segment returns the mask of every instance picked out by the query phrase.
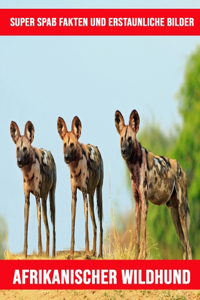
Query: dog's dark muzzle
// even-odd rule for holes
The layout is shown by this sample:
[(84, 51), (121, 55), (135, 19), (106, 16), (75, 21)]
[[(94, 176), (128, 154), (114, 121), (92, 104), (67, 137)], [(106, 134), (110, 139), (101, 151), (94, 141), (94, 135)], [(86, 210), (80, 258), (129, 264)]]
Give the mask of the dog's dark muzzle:
[(65, 163), (69, 164), (70, 162), (70, 158), (68, 154), (66, 154), (65, 156), (64, 154), (64, 159)]
[(128, 155), (129, 157), (127, 149), (125, 148), (121, 148), (121, 153), (123, 158), (127, 158)]
[(17, 164), (19, 168), (22, 168), (23, 167), (23, 163), (21, 158), (18, 158), (17, 160)]
[(121, 148), (121, 154), (124, 159), (128, 159), (130, 157), (131, 153), (130, 149), (124, 148), (125, 147)]

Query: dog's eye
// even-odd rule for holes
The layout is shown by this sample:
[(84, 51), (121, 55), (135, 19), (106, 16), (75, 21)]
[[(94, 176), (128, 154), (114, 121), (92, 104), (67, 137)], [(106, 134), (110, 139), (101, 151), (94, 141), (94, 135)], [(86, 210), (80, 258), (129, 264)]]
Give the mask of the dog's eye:
[(23, 150), (23, 152), (26, 152), (27, 151), (27, 147), (24, 147)]
[(128, 137), (128, 143), (131, 143), (132, 140), (131, 137)]
[(19, 147), (17, 147), (17, 152), (19, 152)]
[(123, 137), (121, 137), (121, 142), (123, 142)]
[(66, 148), (66, 143), (64, 143), (64, 148)]
[(72, 149), (74, 147), (74, 143), (71, 143), (70, 146)]

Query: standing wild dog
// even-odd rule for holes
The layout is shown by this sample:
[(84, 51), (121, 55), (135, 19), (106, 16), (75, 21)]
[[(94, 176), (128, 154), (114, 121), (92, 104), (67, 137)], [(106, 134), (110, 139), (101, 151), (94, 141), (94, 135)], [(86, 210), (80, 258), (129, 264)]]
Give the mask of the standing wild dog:
[(159, 205), (165, 204), (172, 209), (171, 210), (172, 219), (183, 248), (183, 259), (186, 259), (187, 253), (189, 259), (192, 259), (192, 255), (189, 240), (189, 225), (190, 221), (189, 206), (187, 196), (186, 175), (176, 160), (167, 158), (163, 156), (157, 156), (143, 148), (137, 140), (136, 135), (139, 129), (140, 119), (136, 110), (133, 110), (130, 115), (129, 121), (129, 125), (125, 126), (123, 115), (118, 111), (115, 112), (115, 125), (120, 137), (121, 153), (127, 165), (130, 172), (131, 184), (135, 202), (136, 235), (135, 259), (138, 258), (140, 251), (140, 237), (141, 209), (142, 211), (142, 258), (146, 259), (146, 224), (148, 208), (148, 199), (154, 204)]
[(99, 257), (103, 256), (102, 248), (103, 242), (103, 234), (102, 221), (103, 217), (102, 198), (103, 172), (103, 162), (98, 148), (89, 144), (85, 145), (80, 143), (78, 140), (80, 138), (82, 125), (78, 117), (74, 117), (72, 123), (70, 133), (67, 129), (65, 121), (59, 117), (57, 123), (58, 132), (63, 142), (64, 161), (70, 166), (70, 178), (72, 195), (71, 210), (72, 215), (71, 218), (71, 245), (69, 257), (74, 254), (74, 246), (75, 242), (74, 237), (77, 195), (77, 189), (82, 191), (84, 203), (85, 225), (85, 239), (86, 257), (89, 257), (89, 247), (88, 224), (88, 203), (87, 194), (89, 194), (89, 200), (90, 214), (93, 226), (93, 255), (96, 256), (96, 224), (94, 210), (94, 193), (96, 188), (98, 216), (100, 223), (100, 234)]
[(41, 149), (33, 148), (31, 144), (34, 138), (34, 127), (32, 123), (28, 121), (25, 126), (24, 135), (20, 135), (20, 132), (17, 124), (12, 121), (10, 127), (10, 133), (13, 140), (16, 145), (16, 151), (17, 161), (18, 167), (22, 169), (24, 185), (25, 203), (24, 213), (25, 219), (24, 246), (24, 253), (27, 258), (27, 253), (28, 245), (27, 241), (28, 229), (29, 212), (30, 198), (30, 193), (34, 194), (36, 199), (38, 226), (38, 242), (39, 256), (42, 252), (41, 225), (41, 213), (40, 198), (42, 198), (42, 204), (43, 218), (45, 226), (46, 232), (46, 255), (49, 255), (49, 229), (47, 217), (47, 197), (49, 192), (50, 198), (50, 203), (51, 219), (53, 226), (53, 243), (52, 256), (55, 256), (55, 242), (56, 238), (55, 229), (55, 199), (56, 177), (56, 166), (52, 154), (48, 151)]

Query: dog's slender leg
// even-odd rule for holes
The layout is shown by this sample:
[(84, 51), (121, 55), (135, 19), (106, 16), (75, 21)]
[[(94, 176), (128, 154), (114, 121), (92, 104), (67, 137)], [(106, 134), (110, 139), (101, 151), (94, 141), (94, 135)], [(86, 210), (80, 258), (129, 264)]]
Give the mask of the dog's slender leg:
[(74, 237), (75, 225), (76, 209), (77, 195), (76, 197), (77, 191), (77, 189), (76, 188), (72, 188), (72, 194), (71, 211), (71, 242), (70, 255), (73, 255), (74, 253), (74, 249), (75, 241)]
[(89, 241), (88, 226), (88, 204), (87, 193), (85, 192), (83, 192), (84, 207), (85, 221), (85, 247), (86, 257), (89, 256)]
[(135, 255), (134, 259), (138, 259), (140, 251), (140, 235), (141, 219), (141, 205), (138, 193), (137, 191), (133, 191), (133, 193), (135, 201), (135, 217), (136, 227), (135, 231), (136, 235), (136, 240), (135, 251)]
[(46, 231), (46, 255), (49, 256), (49, 228), (47, 216), (47, 196), (43, 198), (42, 199), (42, 207), (43, 219)]
[(146, 254), (147, 256), (146, 249), (146, 224), (147, 220), (148, 206), (148, 201), (144, 198), (146, 197), (142, 196), (142, 259), (146, 259)]
[(38, 196), (36, 196), (36, 205), (37, 211), (38, 227), (38, 254), (41, 255), (42, 253), (42, 245), (41, 230), (41, 212), (40, 197)]
[(178, 211), (178, 207), (174, 206), (174, 203), (173, 206), (171, 208), (171, 214), (172, 218), (176, 231), (178, 235), (183, 248), (183, 259), (186, 259), (187, 249), (187, 248), (184, 237), (181, 224), (180, 221), (179, 213)]
[(184, 234), (185, 242), (187, 246), (188, 259), (192, 259), (192, 255), (191, 248), (189, 241), (189, 225), (187, 221), (188, 216), (189, 212), (188, 209), (189, 211), (187, 200), (187, 191), (185, 190), (182, 191), (179, 185), (177, 183), (178, 191), (178, 200), (179, 198), (178, 204), (178, 208), (180, 220), (182, 228), (183, 234)]
[(95, 193), (89, 195), (89, 202), (90, 214), (93, 226), (93, 255), (96, 256), (96, 234), (97, 228), (95, 219), (94, 208), (94, 194)]
[(182, 227), (183, 232), (184, 234), (185, 240), (187, 247), (188, 259), (192, 259), (191, 247), (189, 241), (189, 237), (187, 225), (187, 216), (186, 218), (187, 213), (183, 212), (183, 209), (180, 204), (179, 211), (180, 219)]
[(25, 257), (27, 257), (28, 241), (27, 243), (28, 232), (28, 228), (29, 214), (30, 198), (30, 193), (26, 193), (25, 191), (25, 198), (24, 215), (25, 228), (24, 233), (24, 253)]

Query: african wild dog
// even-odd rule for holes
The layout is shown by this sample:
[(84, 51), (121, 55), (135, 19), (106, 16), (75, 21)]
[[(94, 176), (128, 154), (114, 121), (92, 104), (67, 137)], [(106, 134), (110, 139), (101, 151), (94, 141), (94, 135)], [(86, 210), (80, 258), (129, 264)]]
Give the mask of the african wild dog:
[(189, 206), (187, 196), (186, 175), (176, 160), (167, 158), (163, 156), (157, 156), (143, 148), (137, 140), (136, 135), (139, 129), (140, 119), (136, 110), (133, 110), (130, 115), (129, 121), (129, 125), (125, 126), (123, 115), (118, 111), (115, 112), (115, 125), (120, 137), (121, 153), (127, 165), (130, 172), (131, 184), (135, 202), (136, 235), (135, 259), (138, 259), (140, 251), (140, 237), (141, 209), (142, 211), (142, 221), (143, 225), (142, 232), (142, 258), (146, 259), (146, 224), (148, 208), (148, 199), (154, 204), (159, 205), (165, 204), (172, 209), (171, 210), (172, 219), (183, 248), (183, 259), (186, 259), (187, 253), (189, 259), (192, 259), (192, 255), (189, 240), (189, 225), (190, 221)]
[(42, 198), (42, 204), (43, 218), (45, 226), (46, 232), (46, 255), (49, 255), (49, 229), (47, 217), (47, 197), (49, 192), (50, 198), (50, 203), (51, 219), (53, 226), (53, 243), (52, 256), (55, 256), (55, 242), (56, 238), (55, 227), (55, 199), (56, 177), (56, 166), (52, 154), (48, 151), (41, 149), (33, 148), (31, 144), (34, 138), (34, 127), (32, 123), (28, 121), (25, 126), (24, 135), (20, 135), (20, 132), (17, 124), (12, 121), (10, 127), (10, 133), (13, 140), (16, 145), (16, 151), (17, 161), (18, 167), (22, 169), (23, 174), (25, 201), (24, 215), (25, 219), (24, 246), (24, 253), (27, 258), (27, 253), (28, 245), (27, 241), (28, 229), (29, 212), (30, 198), (30, 193), (34, 194), (36, 199), (38, 226), (38, 242), (39, 256), (42, 252), (41, 225), (41, 213), (40, 198)]
[(74, 253), (74, 246), (75, 214), (76, 216), (77, 189), (82, 191), (84, 203), (85, 225), (85, 238), (86, 258), (89, 258), (89, 247), (88, 224), (88, 205), (87, 194), (89, 194), (89, 200), (90, 214), (93, 226), (93, 246), (92, 255), (96, 256), (96, 224), (94, 210), (94, 193), (96, 188), (98, 216), (100, 223), (100, 234), (99, 257), (103, 256), (102, 248), (103, 242), (103, 234), (102, 221), (103, 217), (102, 198), (103, 172), (103, 162), (98, 148), (89, 144), (85, 145), (80, 143), (78, 140), (80, 138), (82, 125), (78, 117), (74, 117), (72, 123), (70, 133), (67, 129), (65, 121), (59, 117), (57, 123), (58, 132), (63, 142), (64, 161), (69, 165), (70, 171), (70, 178), (72, 195), (71, 210), (72, 215), (71, 218), (71, 245), (69, 259)]

